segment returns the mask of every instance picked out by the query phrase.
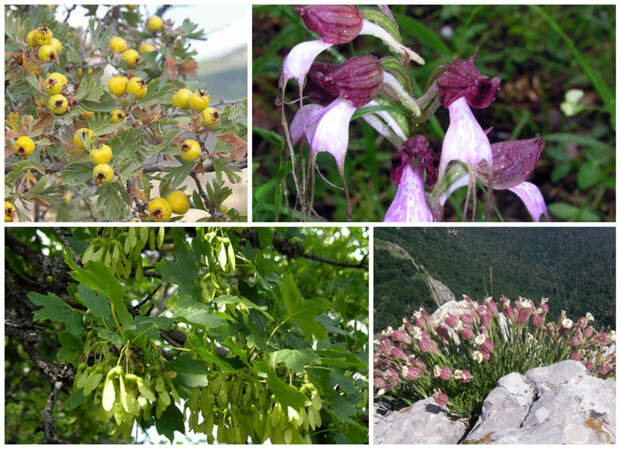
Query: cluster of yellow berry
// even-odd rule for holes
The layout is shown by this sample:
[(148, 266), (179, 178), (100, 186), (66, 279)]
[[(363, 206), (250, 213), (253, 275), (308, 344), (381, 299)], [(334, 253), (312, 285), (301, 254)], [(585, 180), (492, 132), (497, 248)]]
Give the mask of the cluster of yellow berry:
[(133, 94), (135, 99), (139, 99), (148, 93), (148, 89), (146, 81), (139, 77), (133, 77), (130, 79), (123, 75), (117, 75), (110, 78), (108, 82), (108, 87), (111, 94), (118, 97), (124, 96), (126, 94)]
[(50, 96), (48, 100), (48, 106), (51, 112), (56, 115), (63, 115), (69, 108), (69, 103), (67, 97), (61, 93), (68, 82), (67, 77), (61, 73), (55, 72), (48, 74), (44, 82), (44, 89)]
[(175, 190), (166, 199), (162, 198), (156, 198), (150, 201), (148, 205), (148, 211), (150, 216), (157, 221), (168, 221), (173, 213), (181, 215), (185, 214), (189, 208), (189, 201), (187, 196), (183, 191)]
[(186, 88), (182, 88), (172, 95), (172, 105), (177, 108), (185, 110), (186, 109), (190, 109), (201, 114), (205, 125), (210, 126), (218, 122), (220, 118), (220, 113), (215, 107), (209, 107), (210, 95), (205, 90), (200, 89), (195, 93)]
[(16, 216), (16, 209), (14, 205), (9, 201), (5, 201), (5, 222), (13, 222)]
[(34, 48), (38, 59), (43, 62), (55, 61), (57, 59), (58, 55), (62, 48), (62, 44), (58, 39), (54, 38), (51, 30), (44, 24), (43, 26), (30, 31), (25, 37), (29, 47)]
[(95, 165), (92, 172), (94, 181), (96, 185), (108, 183), (112, 181), (114, 177), (114, 169), (108, 164), (112, 158), (113, 154), (112, 149), (107, 145), (103, 144), (97, 148), (91, 149), (92, 145), (94, 142), (94, 134), (92, 130), (88, 128), (80, 128), (73, 134), (73, 143), (81, 150), (88, 150), (90, 160)]

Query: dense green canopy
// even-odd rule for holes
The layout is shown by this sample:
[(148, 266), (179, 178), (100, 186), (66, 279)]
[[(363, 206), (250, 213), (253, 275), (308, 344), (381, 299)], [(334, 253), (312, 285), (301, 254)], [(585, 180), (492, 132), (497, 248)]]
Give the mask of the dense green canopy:
[(7, 443), (93, 443), (163, 441), (164, 437), (176, 442), (250, 442), (365, 443), (368, 439), (368, 231), (361, 228), (254, 228), (132, 228), (14, 228), (6, 231), (5, 436)]

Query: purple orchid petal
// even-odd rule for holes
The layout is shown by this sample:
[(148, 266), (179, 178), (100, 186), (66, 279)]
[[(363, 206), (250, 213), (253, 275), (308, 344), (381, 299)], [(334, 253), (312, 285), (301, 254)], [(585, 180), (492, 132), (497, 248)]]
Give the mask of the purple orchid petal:
[(318, 119), (313, 133), (309, 137), (311, 149), (311, 157), (315, 157), (317, 153), (325, 151), (330, 153), (335, 159), (339, 170), (342, 175), (344, 168), (344, 162), (349, 140), (349, 123), (353, 114), (357, 108), (353, 104), (352, 102), (344, 98), (338, 98), (323, 110), (321, 115)]
[(486, 134), (477, 121), (467, 103), (465, 98), (459, 98), (449, 106), (450, 123), (443, 142), (439, 169), (441, 178), (449, 163), (454, 160), (458, 160), (466, 164), (472, 168), (477, 167), (481, 161), (486, 160), (488, 164), (492, 166), (493, 160), (491, 146)]
[(281, 86), (286, 81), (294, 77), (301, 86), (303, 84), (307, 74), (315, 58), (323, 51), (333, 45), (322, 40), (315, 40), (300, 43), (293, 47), (283, 61), (283, 70), (280, 82)]
[(532, 183), (528, 182), (523, 182), (518, 185), (508, 189), (520, 197), (534, 221), (540, 221), (540, 216), (543, 214), (547, 215), (547, 208), (542, 194), (538, 187)]
[(362, 16), (356, 7), (352, 5), (310, 5), (305, 7), (296, 7), (295, 10), (303, 20), (308, 29), (319, 34), (324, 41), (334, 44), (344, 44), (350, 42), (359, 34), (362, 27)]
[(303, 135), (310, 136), (314, 133), (317, 121), (323, 111), (324, 107), (316, 104), (308, 104), (303, 106), (298, 110), (290, 124), (290, 134), (292, 143), (296, 144)]
[(424, 193), (423, 167), (419, 166), (414, 170), (410, 164), (406, 164), (400, 178), (400, 183), (395, 197), (384, 218), (383, 222), (430, 222), (434, 221), (433, 215), (426, 201)]

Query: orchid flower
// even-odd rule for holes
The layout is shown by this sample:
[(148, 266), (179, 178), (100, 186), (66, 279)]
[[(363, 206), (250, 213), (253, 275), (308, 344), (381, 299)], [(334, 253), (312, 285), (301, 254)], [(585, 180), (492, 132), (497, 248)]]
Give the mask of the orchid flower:
[(473, 198), (473, 214), (475, 214), (475, 172), (481, 161), (486, 161), (490, 176), (492, 180), (493, 159), (491, 147), (488, 138), (471, 111), (470, 106), (477, 108), (486, 108), (493, 100), (500, 83), (499, 77), (491, 79), (481, 75), (479, 70), (473, 64), (476, 53), (469, 60), (457, 59), (451, 64), (437, 80), (437, 85), (440, 103), (449, 110), (450, 123), (443, 142), (439, 168), (438, 183), (435, 200), (437, 209), (439, 209), (439, 197), (441, 184), (448, 166), (452, 161), (457, 160), (467, 164), (469, 172), (468, 190), (463, 212), (463, 218), (465, 220), (470, 194)]
[(310, 161), (313, 166), (317, 153), (322, 152), (329, 152), (334, 158), (343, 181), (347, 203), (347, 215), (351, 219), (348, 191), (344, 177), (344, 164), (349, 138), (349, 123), (353, 114), (357, 109), (370, 103), (378, 92), (383, 80), (383, 71), (377, 58), (371, 55), (366, 55), (351, 58), (340, 66), (321, 67), (325, 70), (313, 74), (313, 79), (327, 94), (337, 97), (329, 105), (324, 106), (312, 104), (302, 106), (299, 110), (291, 123), (291, 139), (294, 145), (304, 134), (310, 146)]
[(303, 42), (293, 47), (283, 62), (283, 71), (280, 81), (281, 87), (290, 79), (295, 78), (302, 89), (307, 74), (314, 60), (320, 53), (333, 45), (349, 43), (360, 34), (372, 35), (382, 40), (394, 51), (420, 64), (424, 65), (424, 60), (416, 53), (398, 42), (393, 36), (378, 25), (363, 18), (359, 10), (353, 5), (310, 5), (303, 7), (296, 7), (295, 11), (300, 15), (308, 29), (320, 35), (322, 39)]
[[(477, 167), (476, 175), (487, 187), (491, 184), (494, 190), (509, 190), (517, 195), (523, 202), (534, 221), (540, 221), (541, 215), (548, 216), (546, 205), (542, 194), (536, 185), (525, 181), (530, 176), (534, 169), (545, 145), (544, 140), (537, 136), (535, 138), (524, 140), (510, 141), (495, 143), (491, 145), (493, 161), (493, 182), (489, 183), (487, 163), (483, 162)], [(463, 175), (448, 186), (445, 192), (441, 194), (440, 201), (442, 206), (449, 196), (457, 189), (468, 184), (468, 175)]]
[(424, 192), (424, 173), (426, 169), (428, 182), (431, 186), (435, 180), (435, 170), (433, 164), (433, 156), (428, 142), (424, 136), (417, 135), (405, 142), (401, 149), (392, 159), (392, 178), (398, 186), (397, 193), (384, 218), (384, 222), (431, 222), (435, 220), (427, 203)]

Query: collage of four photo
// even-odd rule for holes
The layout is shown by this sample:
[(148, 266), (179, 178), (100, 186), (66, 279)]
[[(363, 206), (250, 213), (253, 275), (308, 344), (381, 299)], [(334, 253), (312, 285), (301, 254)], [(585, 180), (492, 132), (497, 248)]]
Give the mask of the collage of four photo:
[(108, 5), (91, 4), (5, 5), (4, 330), (4, 444), (335, 444), (362, 445), (423, 444), (616, 444), (616, 278), (615, 3), (597, 5), (333, 4), (255, 4), (239, 3)]

